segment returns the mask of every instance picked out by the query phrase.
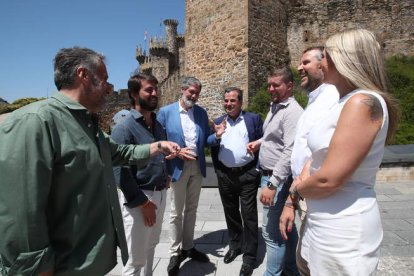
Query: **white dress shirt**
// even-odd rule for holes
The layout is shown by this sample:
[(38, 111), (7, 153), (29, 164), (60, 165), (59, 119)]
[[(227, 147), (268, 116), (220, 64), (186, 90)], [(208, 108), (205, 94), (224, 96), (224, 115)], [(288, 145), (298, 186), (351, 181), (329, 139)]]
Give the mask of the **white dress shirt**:
[(239, 117), (234, 121), (228, 116), (227, 119), (226, 129), (221, 138), (220, 148), (218, 157), (220, 161), (227, 167), (241, 167), (249, 163), (254, 160), (254, 156), (247, 152), (247, 145), (249, 142), (248, 131), (244, 119), (243, 115), (240, 113)]
[(195, 109), (191, 108), (187, 111), (182, 107), (180, 101), (179, 104), (179, 110), (181, 122), (182, 127), (185, 140), (186, 147), (193, 149), (193, 153), (196, 157), (197, 155), (197, 132), (196, 125), (194, 119), (194, 110)]
[(299, 176), (304, 166), (310, 157), (311, 153), (307, 141), (310, 131), (339, 99), (338, 91), (334, 85), (322, 84), (310, 93), (308, 104), (304, 112), (299, 119), (296, 129), (295, 141), (294, 144), (291, 157), (291, 164), (292, 174), (294, 178)]

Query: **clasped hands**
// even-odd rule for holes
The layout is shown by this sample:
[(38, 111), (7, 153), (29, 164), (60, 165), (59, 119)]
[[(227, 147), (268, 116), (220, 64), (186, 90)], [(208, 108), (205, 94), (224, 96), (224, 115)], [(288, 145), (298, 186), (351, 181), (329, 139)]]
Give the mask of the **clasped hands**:
[(180, 147), (177, 143), (169, 141), (161, 141), (159, 142), (160, 146), (159, 149), (161, 153), (165, 155), (165, 158), (169, 160), (178, 157), (181, 159), (189, 161), (196, 160), (193, 149), (187, 147), (183, 148)]

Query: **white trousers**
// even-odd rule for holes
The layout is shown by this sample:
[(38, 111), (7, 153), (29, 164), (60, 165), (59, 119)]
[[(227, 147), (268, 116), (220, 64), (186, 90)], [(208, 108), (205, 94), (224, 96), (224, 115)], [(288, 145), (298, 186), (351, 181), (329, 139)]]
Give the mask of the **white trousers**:
[[(142, 275), (149, 276), (153, 275), (152, 271), (155, 248), (159, 242), (166, 203), (166, 197), (167, 193), (165, 189), (161, 191), (157, 191), (143, 190), (147, 197), (157, 206), (156, 213), (156, 223), (151, 227), (145, 226), (142, 213), (140, 207), (130, 208), (123, 205), (125, 201), (123, 193), (118, 189), (119, 200), (120, 200), (128, 249), (129, 257), (127, 264), (123, 268), (122, 275), (131, 275), (138, 276)], [(142, 268), (144, 268), (142, 274), (141, 272)]]
[(198, 161), (185, 161), (180, 179), (176, 182), (171, 182), (170, 186), (171, 188), (171, 201), (170, 224), (170, 238), (171, 240), (170, 255), (179, 255), (180, 249), (185, 250), (193, 248), (194, 228), (195, 228), (197, 208), (200, 195), (202, 181), (202, 177), (199, 166)]

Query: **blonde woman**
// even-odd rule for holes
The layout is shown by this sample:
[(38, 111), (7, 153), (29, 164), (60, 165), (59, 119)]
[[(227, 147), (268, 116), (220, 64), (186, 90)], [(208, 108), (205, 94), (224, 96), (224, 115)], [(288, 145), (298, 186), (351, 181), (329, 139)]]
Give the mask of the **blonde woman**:
[(335, 85), (340, 95), (338, 103), (331, 108), (326, 117), (309, 133), (308, 144), (312, 152), (312, 159), (302, 173), (302, 180), (295, 182), (290, 189), (292, 199), (303, 197), (307, 199), (308, 213), (302, 244), (302, 256), (307, 260), (311, 275), (371, 275), (375, 274), (379, 259), (379, 249), (383, 234), (379, 210), (374, 189), (376, 174), (382, 160), (385, 143), (391, 140), (395, 132), (398, 119), (398, 106), (387, 90), (383, 59), (380, 46), (372, 32), (360, 29), (347, 31), (332, 36), (326, 42), (322, 67), (325, 77), (324, 82)]

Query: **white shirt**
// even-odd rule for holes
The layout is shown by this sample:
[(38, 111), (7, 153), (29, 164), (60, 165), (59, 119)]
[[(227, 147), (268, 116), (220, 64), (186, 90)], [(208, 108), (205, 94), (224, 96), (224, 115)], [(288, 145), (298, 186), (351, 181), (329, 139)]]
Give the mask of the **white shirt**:
[(227, 119), (226, 129), (221, 138), (220, 148), (218, 157), (220, 161), (227, 167), (241, 167), (249, 163), (254, 160), (254, 156), (247, 152), (247, 145), (249, 142), (248, 131), (244, 119), (243, 115), (240, 113), (239, 117), (233, 121), (229, 116)]
[(310, 131), (324, 116), (333, 105), (339, 101), (339, 93), (334, 85), (322, 84), (310, 93), (308, 104), (304, 112), (299, 119), (296, 129), (295, 139), (291, 157), (291, 167), (293, 178), (299, 176), (304, 166), (311, 156), (311, 152), (307, 142)]
[(196, 144), (197, 140), (197, 136), (196, 125), (194, 121), (194, 110), (195, 109), (191, 108), (187, 111), (182, 107), (180, 101), (179, 103), (179, 111), (180, 115), (181, 123), (185, 140), (186, 147), (193, 149), (193, 153), (196, 157), (197, 155), (197, 146)]

